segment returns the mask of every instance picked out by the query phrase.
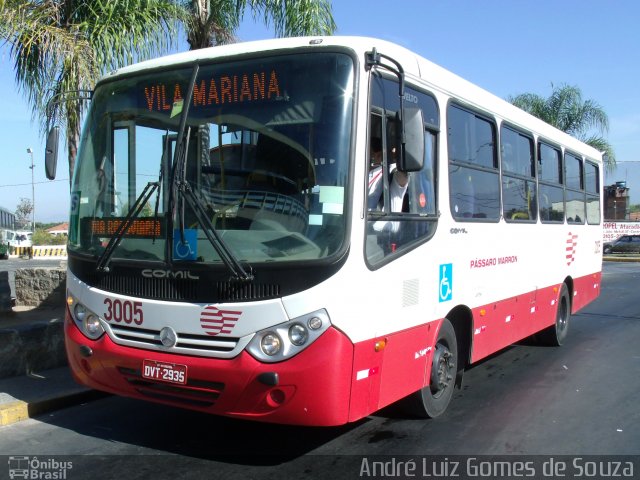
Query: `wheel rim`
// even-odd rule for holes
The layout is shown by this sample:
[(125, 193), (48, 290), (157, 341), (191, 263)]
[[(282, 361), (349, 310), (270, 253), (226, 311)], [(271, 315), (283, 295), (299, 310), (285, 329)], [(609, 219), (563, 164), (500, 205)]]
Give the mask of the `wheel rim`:
[(450, 385), (454, 377), (455, 365), (453, 355), (447, 346), (441, 343), (438, 343), (435, 350), (431, 373), (431, 392), (436, 399), (444, 393)]

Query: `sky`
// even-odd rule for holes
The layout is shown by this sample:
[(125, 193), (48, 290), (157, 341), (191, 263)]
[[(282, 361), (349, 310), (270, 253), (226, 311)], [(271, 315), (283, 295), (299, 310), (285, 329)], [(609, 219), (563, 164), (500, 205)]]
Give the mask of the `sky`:
[[(400, 44), (502, 98), (526, 92), (549, 96), (553, 85), (569, 84), (580, 87), (584, 98), (596, 101), (608, 114), (610, 126), (605, 136), (614, 148), (618, 164), (615, 170), (605, 172), (605, 186), (624, 180), (630, 189), (631, 203), (640, 203), (640, 27), (640, 2), (635, 0), (431, 0), (333, 0), (333, 13), (337, 28), (336, 35), (353, 35), (377, 37)], [(17, 91), (13, 64), (6, 47), (0, 47), (0, 91), (4, 92), (0, 114), (0, 206), (14, 212), (21, 198), (32, 199), (31, 156), (26, 149), (33, 149), (36, 223), (66, 221), (69, 207), (68, 163), (64, 144), (59, 148), (58, 175), (55, 181), (46, 180), (44, 169), (45, 136), (34, 121), (24, 95)], [(273, 37), (273, 32), (247, 14), (237, 35), (242, 42)], [(180, 51), (188, 49), (185, 43), (179, 46)]]

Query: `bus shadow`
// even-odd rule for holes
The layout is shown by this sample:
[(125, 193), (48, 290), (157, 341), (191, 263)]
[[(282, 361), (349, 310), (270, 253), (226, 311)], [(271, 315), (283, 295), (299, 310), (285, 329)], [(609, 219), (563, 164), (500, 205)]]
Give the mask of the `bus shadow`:
[[(115, 396), (64, 411), (39, 420), (57, 427), (71, 430), (80, 435), (133, 446), (117, 454), (155, 455), (159, 453), (184, 456), (196, 459), (251, 466), (272, 466), (290, 462), (347, 433), (362, 424), (365, 420), (337, 427), (303, 427), (255, 422), (222, 417)], [(70, 413), (80, 407), (83, 413)], [(103, 454), (109, 455), (108, 448)]]

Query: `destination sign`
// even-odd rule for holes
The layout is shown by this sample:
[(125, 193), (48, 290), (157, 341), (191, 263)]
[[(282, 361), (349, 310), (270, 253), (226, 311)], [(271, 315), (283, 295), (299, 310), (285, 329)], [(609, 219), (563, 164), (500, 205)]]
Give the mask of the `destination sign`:
[[(163, 226), (164, 222), (156, 218), (139, 218), (129, 220), (128, 227), (123, 235), (126, 237), (132, 237), (149, 238), (160, 237), (164, 234), (164, 230)], [(92, 219), (88, 222), (91, 235), (103, 237), (110, 237), (114, 235), (122, 225), (124, 218), (104, 218), (102, 219)]]
[[(192, 106), (197, 108), (206, 106), (255, 102), (281, 99), (281, 90), (279, 76), (276, 70), (264, 71), (265, 70), (228, 75), (220, 75), (199, 79), (194, 86)], [(178, 83), (158, 83), (143, 86), (143, 90), (147, 109), (151, 111), (170, 111), (174, 105), (183, 102), (183, 91), (185, 87)]]

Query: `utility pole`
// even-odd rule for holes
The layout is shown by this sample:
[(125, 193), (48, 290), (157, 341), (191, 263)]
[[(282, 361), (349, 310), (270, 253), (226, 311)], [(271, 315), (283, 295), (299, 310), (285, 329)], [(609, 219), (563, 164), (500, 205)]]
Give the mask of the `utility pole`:
[(31, 163), (30, 170), (31, 168), (32, 186), (32, 232), (35, 233), (35, 199), (34, 176), (34, 165), (33, 152), (32, 148), (27, 148), (27, 153), (31, 154), (30, 155)]

